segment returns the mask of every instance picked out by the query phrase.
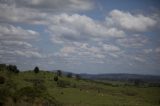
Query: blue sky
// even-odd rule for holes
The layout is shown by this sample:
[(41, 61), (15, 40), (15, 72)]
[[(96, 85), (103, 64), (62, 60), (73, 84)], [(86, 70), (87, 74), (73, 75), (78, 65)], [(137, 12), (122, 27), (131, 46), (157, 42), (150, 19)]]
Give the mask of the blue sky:
[(22, 70), (27, 70), (32, 69), (36, 66), (40, 67), (40, 69), (49, 70), (55, 70), (59, 69), (76, 73), (90, 73), (94, 74), (99, 73), (123, 73), (146, 74), (160, 75), (160, 35), (159, 37), (160, 29), (160, 4), (159, 0), (27, 0), (1, 0), (0, 3), (0, 63), (15, 64)]

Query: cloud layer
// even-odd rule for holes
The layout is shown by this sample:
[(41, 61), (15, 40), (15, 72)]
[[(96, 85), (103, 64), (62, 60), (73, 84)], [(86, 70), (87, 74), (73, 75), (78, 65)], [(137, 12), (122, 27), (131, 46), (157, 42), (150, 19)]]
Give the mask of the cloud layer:
[[(137, 73), (141, 70), (145, 70), (144, 67), (147, 69), (146, 73), (153, 73), (148, 70), (154, 70), (156, 74), (159, 68), (157, 67), (160, 62), (159, 58), (160, 48), (158, 37), (156, 33), (159, 33), (158, 29), (159, 17), (158, 13), (153, 13), (143, 14), (143, 12), (131, 11), (117, 9), (111, 10), (107, 12), (101, 9), (105, 14), (101, 20), (97, 18), (101, 13), (97, 12), (98, 7), (94, 1), (90, 0), (21, 0), (1, 0), (0, 3), (0, 63), (6, 63), (17, 64), (23, 69), (28, 69), (36, 65), (40, 66), (45, 69), (63, 69), (68, 71), (85, 72), (85, 70), (90, 69), (89, 73), (97, 73), (101, 72), (105, 73), (107, 68), (111, 72), (123, 72)], [(142, 71), (142, 73), (146, 71)]]

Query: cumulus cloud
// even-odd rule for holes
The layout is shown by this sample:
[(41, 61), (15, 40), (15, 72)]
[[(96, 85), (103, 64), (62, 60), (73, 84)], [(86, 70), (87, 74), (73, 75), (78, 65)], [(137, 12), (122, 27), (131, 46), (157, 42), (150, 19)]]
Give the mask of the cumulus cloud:
[(143, 49), (144, 53), (148, 54), (153, 52), (153, 50), (151, 49), (144, 49), (144, 51)]
[(13, 52), (15, 53), (15, 54), (29, 58), (31, 57), (35, 57), (42, 58), (43, 57), (39, 52), (35, 51), (21, 51), (17, 50)]
[[(151, 18), (152, 17), (147, 16), (142, 15), (144, 14), (131, 14), (130, 12), (126, 12), (118, 10), (112, 10), (110, 13), (110, 19), (111, 17), (110, 21), (114, 22), (113, 23), (118, 25), (128, 30), (137, 31), (141, 31), (139, 32), (146, 31), (151, 27), (155, 26), (157, 22), (156, 20)], [(110, 20), (108, 19), (106, 18), (106, 20)]]
[[(92, 9), (94, 12), (95, 5), (92, 0), (0, 0), (0, 62), (12, 63), (12, 62), (20, 64), (25, 68), (28, 64), (33, 66), (38, 65), (48, 67), (52, 66), (62, 68), (74, 67), (74, 65), (80, 64), (87, 67), (88, 64), (93, 64), (98, 64), (104, 67), (117, 64), (126, 64), (133, 64), (137, 62), (145, 63), (146, 61), (151, 62), (150, 55), (151, 54), (155, 53), (156, 56), (159, 56), (159, 48), (155, 46), (155, 49), (149, 48), (155, 45), (150, 40), (148, 35), (144, 35), (152, 29), (159, 22), (157, 16), (148, 15), (144, 15), (140, 13), (136, 14), (131, 13), (130, 11), (112, 10), (106, 15), (106, 19), (102, 20), (100, 18), (96, 18), (88, 13)], [(97, 65), (94, 67), (98, 67)]]
[(142, 47), (146, 44), (148, 43), (148, 38), (146, 36), (142, 35), (140, 35), (134, 34), (134, 35), (126, 37), (127, 38), (117, 39), (117, 44), (118, 44), (123, 47), (130, 48), (138, 48)]
[(83, 10), (88, 10), (92, 9), (94, 5), (92, 1), (91, 3), (91, 0), (32, 0), (28, 1), (24, 0), (15, 0), (14, 4), (15, 2), (19, 7), (23, 6), (24, 7), (43, 9), (52, 9), (54, 11), (58, 11), (62, 10), (60, 11), (64, 10), (62, 11), (68, 10), (72, 11)]
[(55, 14), (57, 14), (63, 11), (64, 12), (81, 11), (79, 10), (83, 11), (93, 9), (94, 5), (90, 0), (53, 0), (28, 0), (30, 1), (24, 0), (1, 0), (0, 3), (0, 22), (13, 22), (35, 24), (45, 24), (49, 21), (46, 20), (46, 17), (48, 17), (54, 13)]
[(155, 50), (156, 53), (160, 53), (160, 47), (157, 47)]
[(27, 8), (17, 8), (16, 5), (14, 5), (0, 4), (0, 22), (4, 23), (4, 22), (8, 23), (9, 22), (27, 23), (28, 24), (46, 24), (45, 17), (49, 15), (48, 14), (43, 12), (40, 12), (39, 10)]
[(49, 30), (53, 36), (52, 37), (54, 38), (52, 38), (54, 42), (60, 42), (65, 40), (76, 41), (78, 40), (79, 41), (81, 40), (82, 41), (95, 38), (98, 37), (104, 38), (111, 37), (116, 37), (120, 38), (125, 36), (125, 33), (121, 30), (116, 29), (118, 28), (112, 27), (108, 27), (102, 24), (102, 22), (97, 21), (87, 16), (83, 15), (75, 14), (71, 15), (65, 14), (59, 14), (61, 15), (56, 15), (50, 18), (51, 22), (49, 28)]
[(7, 40), (3, 40), (3, 42), (2, 40), (0, 44), (2, 45), (13, 46), (22, 46), (28, 48), (32, 47), (33, 46), (29, 43), (24, 41), (19, 41)]
[(0, 62), (4, 62), (9, 63), (16, 62), (18, 61), (13, 61), (19, 59), (20, 57), (23, 58), (42, 58), (43, 56), (43, 55), (39, 53), (35, 47), (29, 42), (33, 41), (36, 41), (38, 39), (39, 35), (39, 33), (33, 30), (27, 29), (25, 29), (19, 26), (15, 26), (8, 24), (1, 24), (0, 27), (0, 55), (2, 55), (1, 60)]
[(103, 48), (106, 52), (109, 51), (113, 52), (120, 51), (120, 48), (116, 46), (112, 45), (105, 44), (104, 43)]
[(58, 56), (64, 59), (65, 57), (65, 61), (70, 62), (78, 62), (82, 63), (84, 62), (93, 63), (104, 64), (106, 59), (109, 59), (114, 58), (114, 59), (119, 57), (122, 53), (121, 49), (117, 46), (110, 44), (101, 44), (100, 46), (94, 45), (96, 46), (89, 44), (91, 43), (86, 43), (74, 42), (74, 44), (69, 44), (64, 46), (60, 51), (55, 53), (55, 56)]
[(26, 29), (26, 30), (20, 27), (18, 27), (11, 25), (0, 25), (0, 40), (7, 39), (7, 40), (10, 39), (24, 40), (28, 39), (32, 39), (36, 38), (39, 34), (38, 32), (28, 29)]

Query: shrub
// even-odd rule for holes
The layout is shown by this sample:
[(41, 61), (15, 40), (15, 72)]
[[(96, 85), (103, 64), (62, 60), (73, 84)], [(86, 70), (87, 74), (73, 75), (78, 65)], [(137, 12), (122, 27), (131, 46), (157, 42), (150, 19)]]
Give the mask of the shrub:
[(136, 96), (137, 94), (137, 92), (126, 89), (127, 90), (123, 90), (122, 92), (124, 95), (131, 96)]
[(4, 84), (5, 82), (5, 78), (2, 76), (0, 76), (0, 84)]
[(3, 103), (6, 99), (6, 98), (10, 96), (11, 94), (10, 90), (7, 88), (4, 87), (0, 88), (0, 102)]
[(54, 76), (54, 81), (58, 81), (58, 76)]
[(60, 87), (64, 87), (62, 88), (69, 86), (70, 86), (70, 82), (69, 81), (59, 80), (57, 82), (57, 86)]
[(26, 86), (28, 87), (21, 88), (20, 91), (19, 89), (17, 93), (18, 97), (22, 97), (23, 96), (35, 98), (35, 97), (39, 97), (41, 94), (40, 90), (38, 90), (33, 87), (32, 87)]

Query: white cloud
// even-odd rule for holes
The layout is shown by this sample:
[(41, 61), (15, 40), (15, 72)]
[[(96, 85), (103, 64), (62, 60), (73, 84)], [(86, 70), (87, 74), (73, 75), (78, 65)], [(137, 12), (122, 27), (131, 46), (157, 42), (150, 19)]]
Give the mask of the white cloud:
[[(86, 15), (81, 15), (82, 13), (85, 14), (85, 12), (94, 8), (94, 4), (92, 0), (0, 0), (0, 62), (13, 62), (17, 64), (24, 64), (24, 67), (28, 66), (29, 67), (36, 65), (45, 66), (46, 68), (54, 66), (60, 68), (65, 67), (66, 69), (75, 65), (80, 64), (87, 67), (88, 64), (93, 63), (104, 64), (106, 66), (112, 64), (123, 64), (130, 63), (134, 65), (137, 61), (141, 62), (145, 62), (149, 57), (146, 58), (147, 54), (152, 53), (152, 49), (146, 49), (142, 48), (148, 43), (147, 35), (146, 37), (142, 36), (144, 35), (134, 36), (134, 31), (139, 32), (148, 31), (158, 23), (156, 18), (152, 16), (146, 16), (142, 14), (134, 14), (127, 12), (116, 10), (111, 11), (106, 18), (106, 20), (97, 20), (100, 18), (95, 18), (94, 16), (90, 17)], [(48, 36), (44, 36), (49, 33), (54, 45), (52, 49), (49, 41), (48, 40)], [(154, 50), (156, 55), (158, 55), (160, 50), (158, 48)], [(41, 36), (40, 42), (35, 42), (36, 38)], [(43, 30), (48, 31), (48, 32), (44, 34), (42, 31)], [(37, 29), (39, 33), (32, 29)], [(37, 36), (43, 33), (44, 35)], [(24, 29), (30, 27), (31, 29)], [(103, 66), (99, 68), (104, 68)], [(44, 40), (41, 38), (45, 38)]]
[(125, 36), (125, 33), (121, 30), (116, 29), (118, 28), (112, 27), (108, 27), (103, 24), (103, 22), (99, 22), (87, 16), (83, 15), (75, 14), (71, 15), (65, 14), (61, 14), (59, 15), (55, 15), (52, 17), (50, 17), (50, 21), (49, 29), (51, 33), (53, 38), (52, 37), (53, 42), (61, 42), (65, 40), (77, 41), (92, 40), (95, 38), (100, 38), (98, 37), (104, 38), (111, 37), (120, 38)]
[[(77, 61), (81, 62), (84, 61), (90, 63), (97, 63), (101, 64), (105, 62), (103, 61), (108, 58), (118, 58), (121, 54), (122, 53), (120, 48), (114, 45), (110, 44), (111, 45), (107, 44), (101, 44), (100, 46), (94, 45), (96, 46), (89, 44), (91, 43), (86, 43), (74, 42), (74, 43), (66, 45), (60, 50), (60, 52), (55, 53), (55, 57), (56, 56), (63, 58), (66, 58), (64, 59), (68, 62), (69, 61), (75, 62), (74, 61), (78, 62)], [(74, 58), (75, 57), (77, 58)]]
[(63, 10), (63, 11), (67, 10), (72, 11), (84, 10), (88, 10), (92, 9), (94, 5), (92, 1), (91, 3), (91, 0), (28, 0), (30, 1), (26, 0), (28, 1), (24, 0), (17, 0), (15, 3), (20, 6), (22, 6), (30, 8), (42, 9), (46, 10), (44, 9), (49, 9), (50, 11), (50, 9), (58, 11)]
[(16, 5), (10, 5), (4, 4), (0, 4), (0, 22), (16, 22), (20, 23), (35, 24), (46, 24), (46, 22), (45, 17), (49, 14), (42, 12), (38, 11), (38, 10), (27, 8), (17, 8)]
[(152, 52), (154, 50), (150, 49), (144, 49), (144, 51), (143, 49), (144, 53), (148, 54)]
[(109, 20), (111, 21), (115, 24), (119, 25), (124, 28), (129, 30), (138, 31), (146, 31), (151, 27), (155, 26), (157, 22), (155, 22), (157, 21), (151, 18), (152, 17), (145, 16), (141, 14), (131, 14), (131, 13), (118, 10), (114, 10), (110, 12), (110, 17), (111, 19), (106, 18), (107, 22)]
[(39, 34), (38, 32), (31, 30), (26, 29), (28, 30), (26, 30), (20, 27), (16, 27), (12, 25), (0, 25), (0, 37), (1, 35), (0, 40), (3, 39), (8, 39), (6, 40), (12, 39), (23, 40), (32, 39), (36, 38)]
[(129, 36), (121, 39), (117, 39), (117, 44), (119, 44), (121, 46), (128, 48), (138, 48), (143, 47), (147, 42), (148, 44), (148, 38), (143, 35), (131, 35), (133, 36)]
[(160, 53), (160, 47), (157, 47), (155, 50), (156, 53)]
[(22, 41), (16, 41), (10, 40), (12, 41), (8, 40), (5, 40), (0, 42), (7, 46), (21, 46), (28, 47), (29, 48), (33, 46), (29, 43)]
[(44, 57), (38, 52), (34, 51), (21, 51), (17, 50), (13, 52), (15, 53), (15, 54), (29, 58), (33, 57), (42, 58)]
[(107, 52), (115, 52), (120, 51), (120, 48), (116, 46), (113, 45), (103, 44), (103, 49)]
[(74, 47), (65, 47), (61, 49), (61, 52), (68, 53), (72, 53), (76, 50), (75, 49)]
[(141, 62), (145, 62), (146, 60), (145, 59), (141, 57), (136, 56), (133, 58), (137, 61)]
[(13, 22), (35, 24), (45, 24), (48, 22), (46, 17), (48, 17), (54, 13), (55, 14), (57, 14), (63, 11), (64, 12), (68, 12), (83, 11), (90, 10), (94, 8), (94, 4), (89, 0), (1, 0), (0, 3), (0, 22)]

